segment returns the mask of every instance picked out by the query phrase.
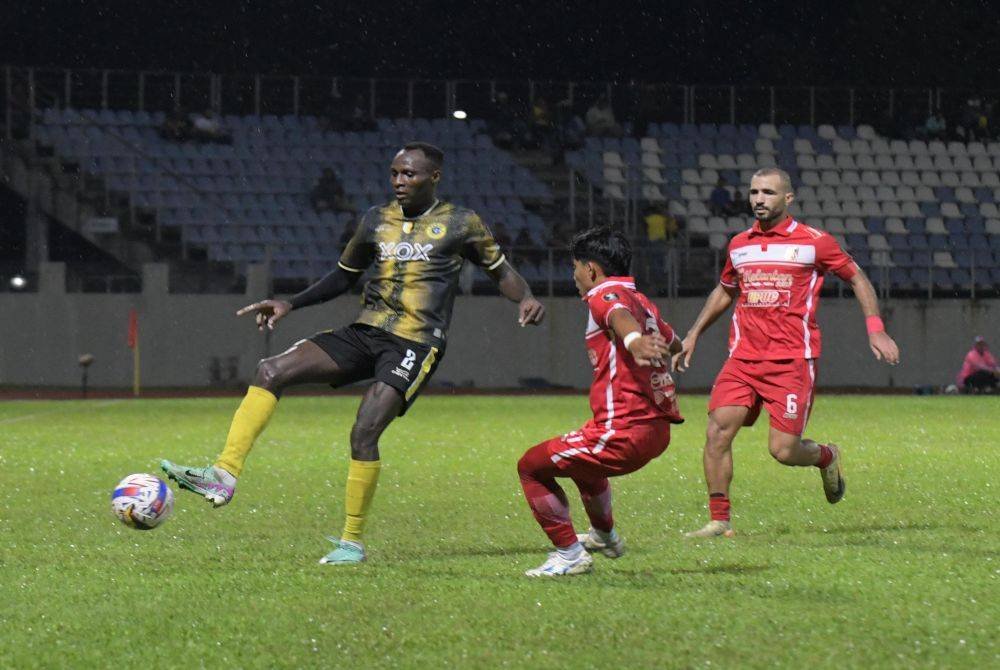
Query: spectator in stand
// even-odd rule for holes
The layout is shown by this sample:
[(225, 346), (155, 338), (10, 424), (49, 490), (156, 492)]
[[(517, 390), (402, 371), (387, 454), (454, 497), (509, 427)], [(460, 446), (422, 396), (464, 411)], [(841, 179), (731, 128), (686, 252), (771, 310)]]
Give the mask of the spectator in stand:
[(736, 190), (731, 201), (725, 209), (726, 216), (739, 217), (753, 215), (753, 211), (750, 205), (748, 198), (744, 197), (740, 191)]
[(674, 238), (679, 228), (677, 220), (670, 214), (667, 205), (651, 205), (647, 208), (644, 220), (646, 226), (647, 236), (647, 240), (652, 243), (663, 243)]
[(708, 205), (709, 210), (713, 216), (726, 216), (732, 200), (724, 179), (720, 177), (715, 187), (710, 194)]
[(191, 139), (193, 129), (187, 114), (182, 110), (176, 109), (168, 113), (163, 123), (158, 130), (160, 137), (168, 141), (183, 142)]
[(961, 369), (957, 377), (957, 384), (964, 393), (978, 393), (995, 392), (1000, 384), (1000, 370), (996, 359), (990, 351), (987, 344), (982, 336), (976, 336), (973, 347), (966, 355)]
[(530, 124), (529, 131), (533, 145), (546, 151), (550, 151), (553, 145), (555, 130), (552, 117), (552, 113), (547, 99), (542, 96), (537, 96), (534, 101), (531, 108)]
[(582, 119), (573, 112), (571, 100), (565, 99), (556, 104), (555, 123), (557, 138), (560, 145), (560, 150), (557, 163), (562, 160), (562, 153), (568, 150), (580, 149), (583, 145), (586, 132), (586, 127)]
[(355, 97), (354, 102), (350, 111), (350, 130), (357, 132), (362, 132), (374, 130), (378, 127), (371, 115), (370, 108), (366, 96), (359, 92)]
[(922, 135), (927, 140), (942, 140), (946, 139), (947, 129), (947, 122), (939, 108), (935, 108), (929, 115), (926, 120), (922, 129)]
[(488, 133), (498, 147), (506, 149), (517, 149), (522, 146), (526, 128), (523, 120), (519, 119), (509, 101), (509, 96), (505, 92), (501, 91), (496, 94), (494, 102), (494, 108), (488, 123)]
[(602, 96), (586, 111), (585, 120), (588, 134), (594, 136), (604, 136), (621, 137), (623, 133), (622, 128), (616, 121), (614, 113), (609, 100), (606, 96)]
[(989, 124), (983, 110), (981, 100), (977, 97), (969, 99), (961, 114), (959, 121), (956, 128), (956, 133), (959, 139), (966, 142), (971, 142), (984, 137), (983, 130)]
[(354, 210), (336, 173), (330, 168), (324, 168), (320, 177), (310, 193), (310, 201), (314, 210), (318, 213), (326, 211), (341, 212), (353, 212)]

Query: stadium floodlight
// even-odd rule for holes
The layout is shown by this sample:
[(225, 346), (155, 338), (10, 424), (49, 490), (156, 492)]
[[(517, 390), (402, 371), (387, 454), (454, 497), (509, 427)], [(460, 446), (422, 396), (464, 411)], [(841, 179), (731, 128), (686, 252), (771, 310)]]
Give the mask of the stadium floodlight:
[(453, 112), (453, 117), (459, 120), (463, 120), (467, 118), (467, 113), (463, 110), (458, 109)]
[(16, 290), (21, 290), (27, 286), (27, 282), (26, 278), (21, 275), (16, 275), (10, 278), (10, 287)]

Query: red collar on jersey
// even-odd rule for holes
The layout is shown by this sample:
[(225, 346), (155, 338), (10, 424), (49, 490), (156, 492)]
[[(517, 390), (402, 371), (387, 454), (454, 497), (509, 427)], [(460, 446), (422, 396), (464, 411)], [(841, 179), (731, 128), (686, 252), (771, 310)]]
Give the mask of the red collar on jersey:
[(791, 233), (792, 225), (794, 222), (793, 216), (789, 216), (769, 230), (765, 231), (761, 229), (759, 220), (755, 220), (753, 225), (750, 229), (749, 233), (749, 237), (753, 237), (759, 235), (778, 235), (787, 236)]
[(603, 288), (619, 285), (635, 290), (635, 281), (633, 277), (625, 276), (614, 276), (612, 277), (606, 277), (604, 281), (590, 289), (582, 300), (586, 300), (594, 295)]

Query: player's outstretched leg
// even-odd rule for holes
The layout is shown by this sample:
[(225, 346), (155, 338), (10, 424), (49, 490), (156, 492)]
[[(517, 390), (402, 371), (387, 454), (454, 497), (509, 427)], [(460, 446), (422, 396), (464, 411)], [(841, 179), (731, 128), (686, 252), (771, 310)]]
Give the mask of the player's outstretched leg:
[(309, 382), (336, 382), (341, 370), (328, 354), (312, 342), (303, 339), (283, 353), (259, 362), (253, 382), (233, 417), (224, 448), (214, 465), (206, 468), (179, 465), (166, 460), (161, 461), (161, 469), (182, 488), (203, 496), (216, 507), (227, 504), (233, 497), (236, 484), (253, 444), (266, 426), (275, 410), (282, 390), (291, 385)]
[(611, 502), (612, 498), (610, 482), (605, 476), (594, 480), (573, 477), (574, 482), (579, 490), (582, 502), (590, 521), (591, 526), (586, 534), (578, 534), (577, 539), (589, 552), (596, 552), (613, 559), (621, 557), (625, 551), (625, 543), (614, 527)]
[(733, 475), (732, 443), (739, 429), (747, 419), (750, 411), (749, 407), (739, 406), (721, 406), (710, 412), (703, 457), (704, 469), (709, 495), (709, 503), (710, 521), (700, 529), (685, 533), (686, 538), (734, 537), (734, 533), (730, 520), (730, 510), (729, 489)]
[(231, 474), (220, 468), (212, 466), (198, 468), (174, 464), (168, 460), (162, 460), (160, 466), (164, 473), (171, 479), (177, 482), (180, 488), (203, 496), (215, 507), (223, 506), (231, 500), (235, 492), (236, 478)]
[(531, 577), (557, 577), (583, 574), (591, 571), (593, 559), (578, 540), (569, 515), (568, 500), (564, 491), (555, 480), (558, 470), (551, 460), (545, 442), (528, 450), (518, 462), (518, 473), (524, 494), (535, 518), (556, 548), (541, 566), (526, 571), (525, 575)]
[(846, 488), (845, 480), (842, 473), (839, 449), (836, 445), (830, 444), (824, 445), (809, 439), (801, 439), (797, 436), (772, 428), (768, 447), (773, 457), (783, 464), (793, 466), (816, 466), (820, 471), (825, 497), (830, 504), (835, 504), (843, 498)]

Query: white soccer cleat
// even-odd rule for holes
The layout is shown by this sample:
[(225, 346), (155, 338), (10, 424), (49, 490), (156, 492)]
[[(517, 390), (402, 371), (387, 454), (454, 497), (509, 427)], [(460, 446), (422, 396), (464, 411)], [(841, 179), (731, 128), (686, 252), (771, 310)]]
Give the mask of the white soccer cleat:
[(578, 534), (577, 538), (586, 550), (593, 552), (598, 552), (609, 558), (615, 559), (622, 556), (625, 552), (625, 543), (623, 538), (619, 536), (615, 541), (609, 542), (602, 539), (594, 528), (590, 528), (587, 534)]
[(709, 538), (722, 536), (728, 538), (734, 537), (735, 533), (733, 530), (729, 521), (717, 520), (713, 520), (698, 530), (685, 533), (684, 537), (689, 538)]
[(833, 452), (833, 458), (827, 467), (820, 469), (824, 491), (827, 501), (831, 504), (837, 504), (844, 496), (846, 485), (843, 476), (840, 461), (839, 447), (831, 443), (826, 446)]
[(537, 568), (527, 570), (524, 574), (530, 577), (552, 577), (571, 576), (588, 573), (592, 570), (593, 560), (590, 554), (586, 551), (581, 551), (580, 555), (574, 560), (568, 560), (561, 557), (557, 551), (549, 554), (547, 560)]

